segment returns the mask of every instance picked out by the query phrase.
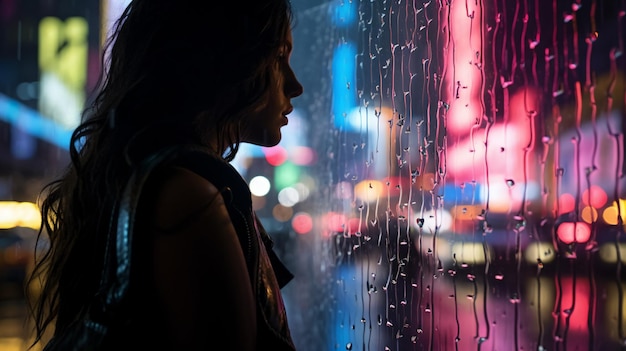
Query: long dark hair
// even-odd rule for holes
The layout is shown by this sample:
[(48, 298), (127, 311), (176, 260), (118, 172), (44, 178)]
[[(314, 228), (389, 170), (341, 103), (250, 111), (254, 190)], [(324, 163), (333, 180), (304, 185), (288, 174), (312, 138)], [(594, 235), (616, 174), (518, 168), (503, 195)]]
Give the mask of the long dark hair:
[(260, 105), (266, 97), (270, 70), (293, 19), (289, 0), (259, 0), (227, 1), (217, 4), (193, 0), (133, 0), (121, 15), (105, 48), (110, 48), (110, 55), (103, 55), (103, 70), (95, 97), (85, 111), (82, 123), (74, 130), (69, 147), (71, 162), (62, 176), (48, 184), (42, 191), (41, 201), (42, 225), (38, 235), (35, 265), (27, 283), (39, 290), (29, 300), (35, 331), (34, 345), (42, 339), (52, 322), (59, 332), (84, 313), (100, 279), (106, 236), (115, 203), (135, 163), (160, 148), (175, 144), (209, 145), (209, 137), (218, 138), (215, 144), (229, 147), (215, 151), (229, 161), (235, 157), (239, 144), (238, 126), (246, 115)]

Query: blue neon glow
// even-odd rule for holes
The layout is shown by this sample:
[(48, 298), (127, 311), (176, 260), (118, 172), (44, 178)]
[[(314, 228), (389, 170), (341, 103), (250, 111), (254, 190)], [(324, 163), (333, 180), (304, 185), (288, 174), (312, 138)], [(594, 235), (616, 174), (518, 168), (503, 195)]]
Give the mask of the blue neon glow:
[(27, 133), (28, 134), (40, 138), (53, 144), (63, 149), (68, 149), (70, 142), (71, 134), (74, 131), (63, 127), (50, 119), (40, 115), (37, 111), (25, 106), (19, 102), (8, 97), (0, 93), (0, 119)]
[(348, 42), (340, 45), (334, 51), (332, 66), (332, 106), (335, 126), (351, 132), (354, 128), (347, 121), (347, 117), (353, 109), (357, 106), (355, 78), (356, 74), (355, 66), (356, 54), (356, 49), (354, 44)]
[(347, 27), (353, 24), (356, 20), (357, 12), (356, 1), (344, 0), (335, 0), (335, 6), (332, 7), (332, 15), (331, 17), (334, 25), (339, 28), (343, 27)]
[(461, 204), (465, 205), (472, 204), (476, 204), (480, 203), (483, 189), (481, 185), (477, 183), (475, 184), (466, 184), (463, 188), (457, 185), (447, 184), (443, 187), (443, 194), (445, 198), (446, 203), (451, 206), (457, 204)]

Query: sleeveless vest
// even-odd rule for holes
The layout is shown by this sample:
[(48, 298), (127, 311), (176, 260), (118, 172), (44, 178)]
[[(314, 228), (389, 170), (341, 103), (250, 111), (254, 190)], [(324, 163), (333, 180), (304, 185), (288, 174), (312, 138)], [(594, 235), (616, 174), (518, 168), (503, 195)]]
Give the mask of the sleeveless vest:
[(259, 349), (284, 350), (295, 350), (288, 326), (287, 317), (280, 289), (286, 285), (294, 277), (280, 260), (272, 248), (273, 242), (256, 216), (253, 210), (251, 194), (248, 185), (234, 167), (225, 161), (201, 151), (189, 151), (181, 155), (174, 160), (174, 165), (186, 168), (205, 178), (216, 186), (223, 194), (228, 211), (236, 231), (246, 259), (247, 266), (256, 300), (258, 325), (257, 342)]

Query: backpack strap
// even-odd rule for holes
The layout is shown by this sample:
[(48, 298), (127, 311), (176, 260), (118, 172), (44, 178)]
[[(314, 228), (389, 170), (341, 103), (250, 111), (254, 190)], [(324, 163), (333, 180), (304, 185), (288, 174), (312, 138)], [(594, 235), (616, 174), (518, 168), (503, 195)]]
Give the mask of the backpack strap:
[(109, 247), (116, 249), (112, 258), (110, 250), (105, 256), (105, 266), (111, 264), (102, 279), (101, 286), (106, 290), (104, 298), (105, 309), (120, 303), (129, 290), (131, 269), (131, 258), (134, 230), (138, 204), (142, 190), (152, 172), (158, 167), (174, 159), (180, 151), (176, 148), (170, 148), (151, 155), (142, 160), (136, 167), (132, 173), (123, 191), (122, 196), (119, 201), (117, 209), (113, 214), (117, 217), (112, 220), (113, 225), (108, 238)]

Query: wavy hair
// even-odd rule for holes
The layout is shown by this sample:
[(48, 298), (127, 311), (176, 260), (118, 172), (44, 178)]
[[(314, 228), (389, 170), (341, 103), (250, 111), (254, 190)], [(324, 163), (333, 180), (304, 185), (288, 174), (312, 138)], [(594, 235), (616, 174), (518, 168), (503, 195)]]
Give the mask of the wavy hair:
[(83, 119), (72, 135), (69, 147), (70, 163), (62, 176), (46, 185), (41, 194), (42, 226), (38, 234), (34, 268), (27, 282), (28, 288), (37, 285), (38, 292), (29, 298), (29, 304), (35, 331), (33, 346), (42, 339), (52, 323), (59, 332), (84, 313), (98, 286), (111, 214), (134, 165), (145, 156), (161, 148), (175, 144), (224, 145), (224, 149), (214, 150), (230, 162), (235, 156), (240, 145), (239, 126), (248, 114), (263, 104), (267, 96), (271, 67), (293, 21), (289, 0), (259, 0), (229, 1), (211, 4), (195, 0), (133, 0), (118, 19), (103, 51), (103, 67), (97, 91), (83, 114)]

